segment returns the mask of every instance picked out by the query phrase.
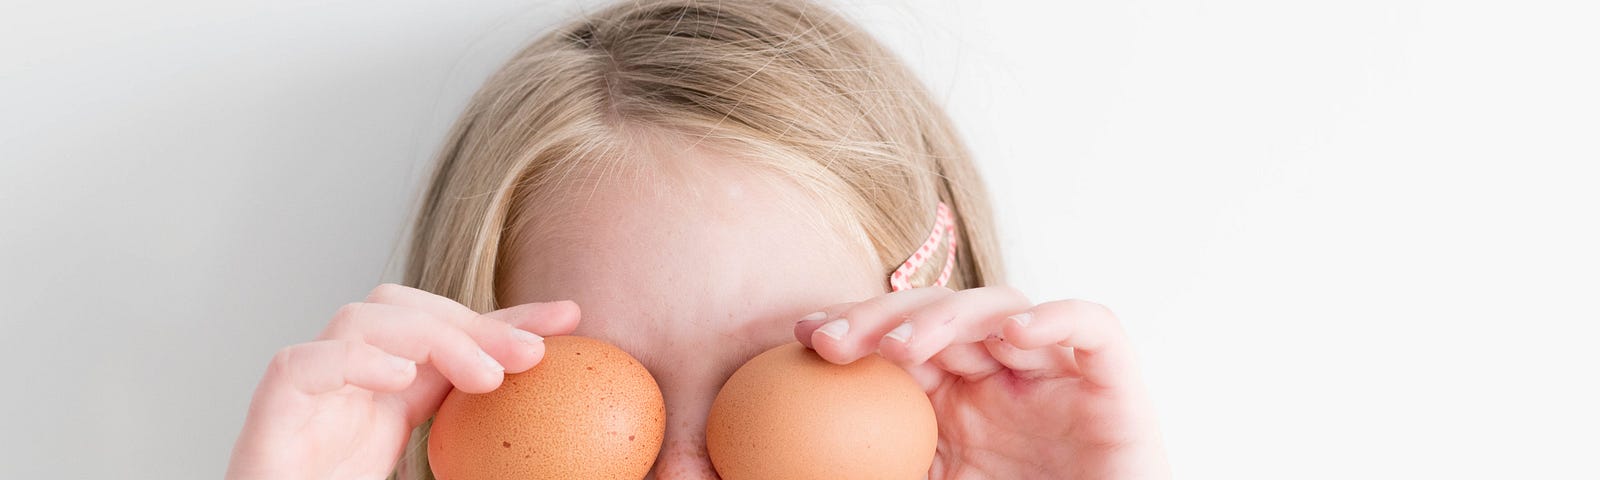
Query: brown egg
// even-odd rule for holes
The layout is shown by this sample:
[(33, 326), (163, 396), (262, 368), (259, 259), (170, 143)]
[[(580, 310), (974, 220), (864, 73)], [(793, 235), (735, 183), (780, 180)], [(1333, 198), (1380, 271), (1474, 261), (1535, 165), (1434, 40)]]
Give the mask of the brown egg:
[(905, 370), (874, 354), (845, 366), (827, 362), (797, 342), (766, 351), (741, 366), (725, 384), (714, 401), (707, 424), (707, 448), (715, 469), (723, 480), (858, 479), (889, 480), (919, 480), (926, 477), (934, 457), (938, 428), (929, 398)]
[(663, 440), (665, 416), (663, 396), (652, 376), (636, 359), (614, 346), (598, 340), (574, 336), (546, 337), (544, 357), (532, 370), (507, 376), (499, 388), (483, 395), (451, 391), (435, 416), (428, 442), (428, 457), (433, 474), (440, 480), (515, 479), (641, 479), (649, 472)]

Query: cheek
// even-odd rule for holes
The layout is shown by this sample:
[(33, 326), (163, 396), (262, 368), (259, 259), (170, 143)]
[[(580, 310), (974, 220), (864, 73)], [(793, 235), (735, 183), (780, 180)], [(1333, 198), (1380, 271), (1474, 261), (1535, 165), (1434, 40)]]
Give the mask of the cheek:
[(606, 325), (604, 321), (590, 318), (580, 318), (579, 324), (571, 334), (574, 335), (599, 339), (618, 346), (636, 358), (639, 358), (641, 353), (632, 348), (617, 341), (619, 339), (612, 335), (608, 335)]

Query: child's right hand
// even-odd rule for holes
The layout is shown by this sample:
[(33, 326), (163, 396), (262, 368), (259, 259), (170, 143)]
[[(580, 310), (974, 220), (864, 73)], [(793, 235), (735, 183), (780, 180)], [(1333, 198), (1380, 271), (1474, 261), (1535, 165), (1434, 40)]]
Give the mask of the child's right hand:
[(500, 385), (506, 372), (516, 373), (532, 368), (544, 355), (542, 336), (569, 334), (577, 325), (580, 310), (570, 301), (519, 305), (481, 315), (451, 299), (405, 286), (385, 284), (374, 289), (364, 302), (349, 304), (339, 309), (317, 340), (286, 347), (274, 356), (255, 392), (241, 435), (233, 450), (227, 478), (384, 478), (392, 471), (412, 430), (434, 414), (452, 387), (470, 393), (490, 392)]

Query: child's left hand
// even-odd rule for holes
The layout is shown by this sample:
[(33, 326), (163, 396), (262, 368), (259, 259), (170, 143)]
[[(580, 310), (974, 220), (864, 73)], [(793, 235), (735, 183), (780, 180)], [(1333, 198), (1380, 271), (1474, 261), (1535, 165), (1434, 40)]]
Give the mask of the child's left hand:
[(1159, 431), (1135, 364), (1135, 355), (1117, 318), (1103, 306), (1075, 299), (1034, 305), (1015, 289), (1001, 286), (954, 291), (944, 287), (913, 288), (854, 303), (835, 305), (822, 310), (822, 319), (801, 320), (795, 327), (796, 338), (831, 362), (845, 364), (875, 352), (907, 369), (929, 395), (938, 419), (939, 440), (929, 479), (978, 478), (1164, 478), (1170, 476)]

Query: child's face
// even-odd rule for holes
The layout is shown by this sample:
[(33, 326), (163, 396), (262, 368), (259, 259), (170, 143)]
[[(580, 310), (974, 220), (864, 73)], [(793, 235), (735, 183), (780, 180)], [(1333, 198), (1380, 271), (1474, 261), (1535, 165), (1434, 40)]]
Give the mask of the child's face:
[(816, 229), (802, 217), (821, 218), (801, 189), (754, 173), (726, 166), (736, 161), (708, 151), (637, 160), (663, 166), (650, 178), (624, 178), (617, 174), (564, 189), (562, 205), (539, 206), (560, 209), (567, 217), (558, 234), (509, 247), (516, 250), (500, 288), (502, 306), (565, 299), (577, 301), (583, 316), (575, 334), (607, 340), (638, 358), (652, 373), (665, 395), (667, 419), (666, 438), (654, 469), (654, 478), (715, 478), (704, 448), (704, 427), (710, 406), (721, 385), (744, 361), (771, 347), (793, 341), (792, 327), (800, 317), (832, 304), (861, 300), (886, 293), (885, 278), (859, 227), (841, 235), (837, 229)]

